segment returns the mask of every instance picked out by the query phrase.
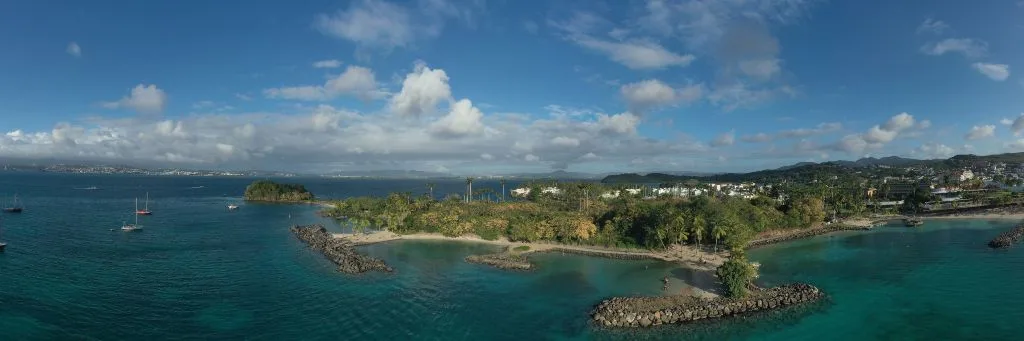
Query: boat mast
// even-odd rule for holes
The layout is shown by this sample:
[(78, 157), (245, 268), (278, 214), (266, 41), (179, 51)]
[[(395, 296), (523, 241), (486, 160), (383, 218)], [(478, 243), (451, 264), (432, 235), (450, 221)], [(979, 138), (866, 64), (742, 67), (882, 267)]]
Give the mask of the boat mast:
[(146, 192), (145, 210), (146, 211), (148, 212), (148, 201), (149, 195), (148, 197), (148, 192)]
[[(138, 214), (135, 214), (135, 226), (138, 226)], [(136, 211), (138, 211), (138, 198), (135, 198), (135, 203)]]

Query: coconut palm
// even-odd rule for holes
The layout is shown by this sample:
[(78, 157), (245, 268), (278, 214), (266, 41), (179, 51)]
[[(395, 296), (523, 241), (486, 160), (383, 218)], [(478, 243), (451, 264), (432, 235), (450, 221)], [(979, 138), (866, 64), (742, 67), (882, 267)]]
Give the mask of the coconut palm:
[(473, 178), (471, 177), (467, 177), (466, 180), (467, 189), (466, 196), (466, 201), (467, 203), (472, 201), (472, 188)]

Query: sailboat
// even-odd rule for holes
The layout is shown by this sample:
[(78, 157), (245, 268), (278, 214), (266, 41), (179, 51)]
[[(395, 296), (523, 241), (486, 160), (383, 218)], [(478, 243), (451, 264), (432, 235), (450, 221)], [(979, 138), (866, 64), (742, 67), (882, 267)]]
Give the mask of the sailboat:
[(3, 211), (9, 213), (20, 213), (23, 211), (23, 207), (19, 201), (17, 195), (15, 195), (13, 199), (13, 202), (11, 206), (3, 208)]
[[(138, 224), (138, 214), (136, 214), (135, 217), (135, 223), (133, 224), (123, 223), (121, 230), (127, 232), (132, 232), (142, 230), (143, 226)], [(138, 212), (138, 200), (136, 197), (136, 212)]]
[(136, 215), (152, 215), (152, 213), (148, 208), (148, 202), (149, 196), (147, 191), (146, 195), (145, 208), (142, 210), (138, 210), (140, 209), (136, 208)]
[(3, 252), (7, 244), (4, 241), (3, 243), (2, 234), (2, 226), (0, 226), (0, 252)]

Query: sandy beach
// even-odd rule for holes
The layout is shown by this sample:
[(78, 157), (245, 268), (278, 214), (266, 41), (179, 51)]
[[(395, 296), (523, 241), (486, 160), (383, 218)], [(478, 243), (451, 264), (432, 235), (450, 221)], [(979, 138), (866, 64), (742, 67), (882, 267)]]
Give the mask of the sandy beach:
[(377, 231), (376, 232), (349, 234), (337, 233), (334, 237), (347, 239), (357, 245), (364, 245), (399, 240), (430, 240), (461, 241), (513, 247), (526, 246), (530, 248), (527, 252), (542, 252), (560, 249), (575, 250), (608, 254), (623, 254), (630, 255), (641, 254), (665, 261), (678, 262), (689, 268), (704, 270), (713, 270), (725, 261), (727, 253), (723, 251), (716, 254), (705, 251), (698, 251), (695, 247), (689, 246), (684, 247), (675, 245), (663, 251), (655, 252), (643, 250), (609, 248), (537, 242), (512, 242), (503, 237), (496, 240), (486, 240), (474, 235), (466, 235), (458, 237), (449, 237), (435, 233), (420, 233), (401, 235), (386, 231)]

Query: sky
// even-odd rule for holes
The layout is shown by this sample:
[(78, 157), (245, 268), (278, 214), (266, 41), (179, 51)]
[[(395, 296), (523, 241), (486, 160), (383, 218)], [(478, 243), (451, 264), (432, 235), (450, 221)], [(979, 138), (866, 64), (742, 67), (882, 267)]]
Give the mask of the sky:
[(362, 170), (417, 170), (476, 175), (562, 170), (591, 173), (668, 171), (737, 172), (774, 168), (795, 163), (891, 156), (928, 158), (1024, 151), (1024, 51), (1024, 0), (965, 1), (689, 0), (608, 1), (417, 0), (291, 1), (12, 1), (0, 2), (0, 160), (45, 159), (204, 169), (249, 169), (324, 172)]

